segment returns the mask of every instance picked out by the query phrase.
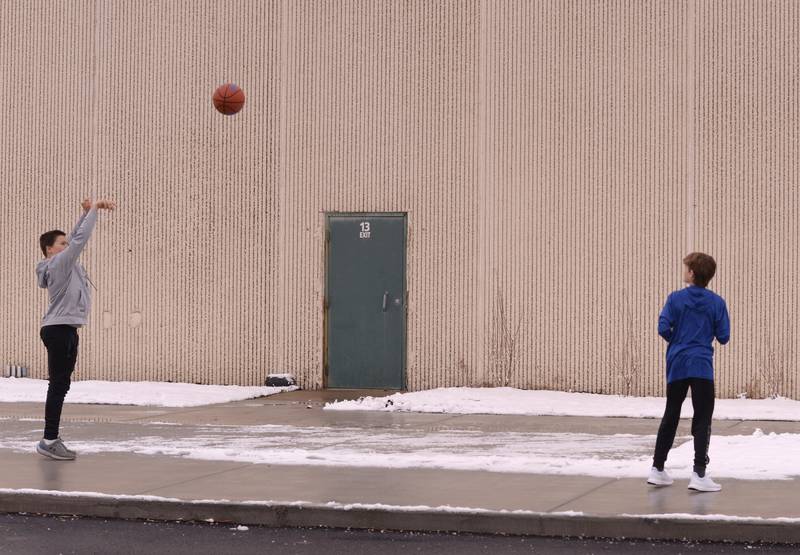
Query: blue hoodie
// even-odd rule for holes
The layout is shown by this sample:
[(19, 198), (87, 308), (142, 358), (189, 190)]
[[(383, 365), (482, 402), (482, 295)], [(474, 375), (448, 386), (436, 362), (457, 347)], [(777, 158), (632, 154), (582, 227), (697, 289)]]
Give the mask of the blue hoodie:
[(714, 380), (712, 342), (715, 337), (720, 344), (726, 344), (730, 337), (730, 324), (726, 304), (723, 298), (706, 288), (693, 285), (670, 294), (659, 316), (658, 334), (668, 342), (667, 355), (667, 383), (692, 377)]
[(96, 208), (92, 207), (89, 211), (83, 213), (72, 232), (67, 236), (68, 246), (59, 253), (38, 263), (36, 268), (37, 280), (40, 288), (47, 288), (49, 295), (49, 304), (42, 321), (42, 326), (55, 325), (71, 325), (77, 328), (87, 323), (91, 305), (91, 296), (87, 272), (78, 261), (79, 256), (85, 247), (95, 226), (97, 218)]

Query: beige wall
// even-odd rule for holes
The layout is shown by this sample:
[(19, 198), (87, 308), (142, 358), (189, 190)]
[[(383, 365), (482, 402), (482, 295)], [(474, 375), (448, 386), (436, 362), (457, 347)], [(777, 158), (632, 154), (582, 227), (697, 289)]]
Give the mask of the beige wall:
[[(306, 388), (322, 386), (323, 224), (326, 211), (396, 211), (409, 213), (408, 389), (483, 384), (653, 395), (663, 392), (663, 344), (654, 331), (666, 293), (680, 286), (680, 258), (693, 247), (713, 253), (721, 267), (712, 287), (729, 299), (734, 338), (716, 359), (720, 395), (779, 393), (799, 399), (797, 313), (800, 122), (800, 2), (582, 1), (156, 1), (0, 2), (0, 78), (13, 86), (0, 86), (0, 180), (3, 184), (0, 254), (7, 265), (0, 284), (0, 362), (26, 362), (39, 377), (47, 371), (36, 329), (47, 299), (33, 284), (38, 234), (54, 226), (70, 227), (83, 194), (118, 198), (120, 211), (102, 219), (84, 260), (98, 287), (91, 323), (83, 333), (78, 377), (256, 384), (269, 372), (292, 371)], [(238, 82), (248, 95), (243, 113), (229, 119), (214, 113), (209, 97), (217, 83)]]

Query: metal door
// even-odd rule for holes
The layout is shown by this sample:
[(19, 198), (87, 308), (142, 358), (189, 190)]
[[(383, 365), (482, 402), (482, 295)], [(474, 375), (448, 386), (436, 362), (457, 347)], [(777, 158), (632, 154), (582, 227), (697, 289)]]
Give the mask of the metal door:
[(327, 352), (326, 356), (327, 384), (328, 388), (375, 388), (402, 389), (404, 384), (405, 346), (405, 260), (406, 216), (398, 214), (349, 214), (345, 215), (329, 215), (327, 219), (326, 335)]

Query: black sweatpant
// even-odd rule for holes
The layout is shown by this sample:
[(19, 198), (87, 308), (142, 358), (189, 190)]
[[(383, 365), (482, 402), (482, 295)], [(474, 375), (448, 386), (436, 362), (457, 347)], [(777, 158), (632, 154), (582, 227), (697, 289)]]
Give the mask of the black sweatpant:
[(65, 397), (70, 388), (72, 374), (75, 368), (78, 352), (79, 339), (77, 329), (69, 325), (51, 325), (42, 327), (40, 331), (40, 336), (47, 350), (49, 383), (45, 409), (45, 421), (44, 438), (50, 440), (58, 438), (61, 414)]
[(695, 378), (688, 378), (667, 384), (667, 399), (666, 408), (658, 431), (653, 464), (657, 469), (662, 470), (667, 458), (668, 452), (672, 448), (681, 413), (681, 407), (686, 397), (688, 389), (691, 388), (691, 395), (694, 412), (692, 423), (691, 432), (694, 439), (694, 471), (702, 477), (709, 462), (708, 451), (711, 433), (711, 426), (715, 399), (714, 380)]

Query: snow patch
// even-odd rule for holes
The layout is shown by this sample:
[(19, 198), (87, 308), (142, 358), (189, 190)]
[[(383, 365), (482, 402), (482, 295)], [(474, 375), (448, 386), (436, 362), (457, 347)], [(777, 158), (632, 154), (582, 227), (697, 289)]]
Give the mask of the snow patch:
[[(655, 435), (521, 432), (490, 432), (479, 430), (422, 430), (309, 427), (277, 425), (247, 426), (207, 426), (193, 426), (191, 434), (176, 437), (173, 427), (147, 426), (148, 436), (82, 440), (73, 435), (67, 444), (82, 455), (119, 452), (133, 454), (275, 465), (413, 469), (418, 468), (533, 474), (578, 475), (617, 478), (643, 478), (651, 466)], [(714, 436), (711, 443), (712, 477), (753, 480), (781, 480), (800, 475), (800, 433), (764, 433), (758, 429), (753, 435)], [(679, 437), (666, 466), (674, 479), (690, 478), (694, 444), (690, 437)], [(19, 430), (0, 435), (0, 448), (29, 453), (34, 442), (29, 431)]]
[[(412, 412), (458, 414), (492, 414), (509, 415), (662, 418), (665, 406), (665, 397), (627, 397), (623, 396), (536, 390), (524, 390), (506, 387), (488, 388), (473, 388), (459, 387), (393, 394), (382, 397), (365, 397), (355, 400), (330, 402), (324, 406), (324, 410), (359, 410), (393, 412)], [(800, 402), (781, 397), (774, 399), (716, 399), (714, 418), (722, 420), (800, 421)], [(689, 419), (692, 415), (691, 401), (683, 403), (682, 417)]]
[[(117, 382), (87, 380), (72, 382), (69, 393), (64, 401), (69, 404), (96, 404), (177, 407), (192, 407), (243, 400), (272, 395), (283, 392), (298, 390), (296, 386), (277, 387), (255, 386), (238, 386), (206, 385), (166, 382)], [(0, 402), (45, 402), (48, 384), (47, 380), (24, 378), (0, 378)]]
[(689, 520), (712, 521), (745, 522), (772, 523), (800, 523), (800, 518), (786, 517), (768, 517), (770, 518), (751, 516), (738, 516), (719, 514), (702, 514), (676, 513), (652, 514), (626, 514), (624, 513), (618, 516), (629, 518), (640, 518), (658, 520), (670, 519), (671, 520), (685, 519)]

